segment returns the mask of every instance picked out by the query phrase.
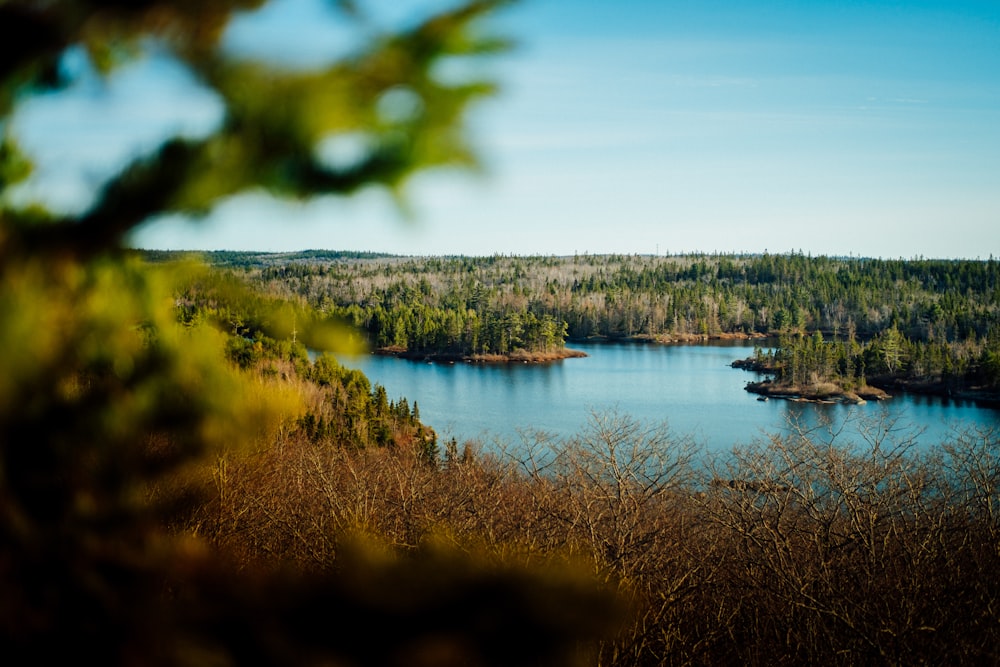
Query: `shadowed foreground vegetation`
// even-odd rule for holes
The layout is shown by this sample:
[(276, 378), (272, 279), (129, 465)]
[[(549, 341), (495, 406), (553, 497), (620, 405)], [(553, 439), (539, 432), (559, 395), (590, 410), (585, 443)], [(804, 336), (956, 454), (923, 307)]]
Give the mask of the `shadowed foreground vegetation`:
[[(593, 415), (589, 427), (576, 437), (557, 441), (538, 433), (509, 448), (446, 445), (442, 458), (429, 460), (418, 447), (356, 449), (311, 439), (300, 430), (286, 432), (269, 447), (241, 458), (220, 460), (213, 471), (215, 491), (212, 501), (196, 509), (178, 529), (203, 535), (247, 569), (278, 561), (315, 573), (335, 570), (353, 535), (366, 535), (402, 553), (445, 547), (493, 562), (587, 570), (593, 581), (616, 591), (631, 611), (622, 632), (600, 643), (586, 662), (605, 665), (716, 664), (996, 664), (1000, 626), (996, 569), (1000, 564), (1000, 443), (996, 432), (960, 433), (948, 444), (928, 448), (891, 423), (865, 423), (859, 442), (848, 442), (843, 423), (809, 431), (797, 429), (714, 458), (704, 455), (690, 440), (617, 413)], [(437, 618), (442, 634), (465, 632), (468, 620), (462, 612)]]
[[(220, 288), (203, 321), (185, 312), (183, 290), (205, 274), (193, 266), (148, 267), (126, 252), (128, 234), (151, 217), (206, 215), (223, 199), (253, 191), (296, 200), (381, 188), (402, 202), (407, 179), (424, 168), (476, 163), (462, 123), (469, 105), (495, 90), (476, 65), (460, 80), (435, 76), (443, 64), (481, 62), (507, 44), (480, 22), (503, 2), (472, 0), (389, 27), (376, 21), (367, 2), (328, 2), (329, 17), (356, 47), (333, 61), (295, 70), (219, 47), (231, 18), (266, 4), (260, 0), (134, 0), (5, 0), (0, 8), (0, 660), (5, 665), (443, 665), (569, 665), (587, 653), (582, 643), (609, 634), (620, 614), (612, 595), (574, 571), (530, 568), (514, 560), (492, 561), (446, 546), (402, 550), (356, 538), (321, 569), (298, 566), (296, 541), (252, 563), (240, 554), (257, 553), (266, 535), (246, 530), (245, 550), (230, 548), (181, 522), (205, 503), (203, 492), (227, 470), (225, 462), (268, 452), (280, 459), (284, 440), (347, 451), (386, 451), (389, 443), (422, 451), (433, 444), (413, 405), (388, 401), (362, 377), (326, 361), (309, 364), (299, 346), (343, 350), (350, 342), (334, 322), (295, 320), (293, 308), (253, 311), (260, 299)], [(136, 60), (180, 69), (220, 107), (215, 123), (191, 134), (174, 125), (126, 150), (114, 164), (86, 175), (90, 197), (70, 209), (50, 205), (45, 188), (31, 189), (32, 158), (19, 143), (17, 117), (42, 97), (64, 104), (66, 90), (91, 77), (95, 105), (109, 98), (103, 85)], [(361, 144), (348, 163), (324, 159), (323, 143), (345, 138)], [(292, 535), (304, 531), (274, 509), (269, 531)], [(241, 318), (259, 315), (269, 340), (248, 338)], [(160, 112), (130, 98), (139, 126)], [(71, 126), (64, 139), (71, 155), (87, 137)], [(290, 494), (302, 480), (283, 475), (272, 480)], [(181, 94), (168, 108), (188, 104)]]

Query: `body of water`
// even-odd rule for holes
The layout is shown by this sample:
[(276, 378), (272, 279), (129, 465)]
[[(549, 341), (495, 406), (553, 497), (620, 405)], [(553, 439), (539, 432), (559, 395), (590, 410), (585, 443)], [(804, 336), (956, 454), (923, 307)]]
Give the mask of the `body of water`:
[(743, 389), (747, 381), (758, 379), (758, 375), (730, 367), (731, 361), (751, 355), (752, 344), (731, 341), (700, 345), (610, 344), (570, 344), (590, 356), (548, 364), (511, 364), (427, 363), (380, 356), (340, 359), (347, 366), (360, 369), (374, 382), (384, 385), (391, 400), (405, 396), (409, 402), (417, 401), (422, 421), (436, 429), (442, 442), (446, 439), (519, 442), (523, 431), (539, 430), (566, 437), (583, 430), (591, 413), (614, 409), (643, 421), (666, 422), (673, 433), (689, 435), (712, 450), (723, 450), (787, 428), (790, 417), (815, 425), (827, 417), (838, 423), (850, 415), (894, 420), (897, 429), (924, 429), (919, 441), (933, 444), (949, 437), (955, 428), (1000, 426), (1000, 411), (976, 403), (902, 394), (884, 402), (870, 402), (864, 406), (822, 405), (775, 400), (763, 402)]

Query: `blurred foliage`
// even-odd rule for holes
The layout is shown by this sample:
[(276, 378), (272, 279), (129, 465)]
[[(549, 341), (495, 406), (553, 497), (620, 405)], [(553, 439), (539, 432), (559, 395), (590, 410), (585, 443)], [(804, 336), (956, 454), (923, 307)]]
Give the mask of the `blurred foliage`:
[[(10, 115), (19, 100), (66, 84), (59, 62), (68, 47), (83, 45), (98, 70), (148, 49), (167, 50), (220, 98), (226, 110), (220, 128), (200, 139), (173, 138), (107, 183), (92, 208), (82, 216), (57, 217), (40, 229), (35, 218), (9, 206), (4, 212), (6, 237), (0, 245), (0, 259), (24, 249), (57, 248), (80, 256), (99, 252), (119, 242), (124, 234), (156, 213), (207, 213), (217, 199), (260, 187), (276, 195), (296, 198), (327, 194), (346, 194), (371, 185), (383, 186), (402, 199), (404, 181), (418, 169), (444, 165), (474, 166), (475, 158), (462, 130), (462, 119), (470, 103), (495, 91), (493, 83), (472, 78), (455, 84), (439, 74), (439, 66), (454, 59), (491, 53), (506, 46), (505, 41), (483, 35), (476, 21), (503, 3), (496, 0), (473, 1), (393, 34), (372, 33), (367, 48), (316, 70), (292, 70), (222, 52), (216, 44), (233, 10), (255, 7), (260, 2), (6, 2), (0, 5), (0, 114)], [(0, 174), (24, 175), (12, 140), (8, 137), (0, 154)], [(359, 147), (348, 161), (325, 158), (323, 144), (350, 141)], [(358, 31), (371, 32), (360, 5), (350, 11)]]
[(270, 297), (252, 289), (232, 275), (189, 262), (185, 266), (185, 279), (175, 285), (177, 318), (186, 326), (208, 324), (239, 339), (226, 341), (228, 345), (237, 344), (240, 340), (249, 342), (265, 339), (300, 341), (307, 348), (341, 354), (359, 354), (367, 351), (363, 338), (352, 326), (334, 316), (322, 314), (307, 305), (280, 298)]
[[(191, 531), (179, 532), (177, 518), (202, 502), (200, 491), (213, 481), (209, 462), (275, 446), (289, 430), (319, 423), (313, 408), (317, 384), (297, 378), (300, 338), (317, 347), (345, 347), (344, 326), (287, 303), (263, 300), (190, 263), (146, 265), (122, 247), (128, 231), (156, 214), (205, 214), (218, 199), (257, 187), (287, 198), (349, 193), (372, 184), (401, 195), (406, 178), (423, 167), (475, 164), (461, 128), (467, 104), (494, 90), (488, 82), (446, 83), (433, 76), (436, 65), (446, 58), (494, 52), (504, 42), (482, 36), (475, 24), (502, 2), (472, 1), (389, 35), (370, 31), (363, 3), (334, 3), (367, 36), (367, 48), (315, 71), (282, 69), (221, 52), (218, 42), (234, 12), (258, 8), (259, 0), (5, 1), (0, 3), (0, 402), (0, 657), (5, 664), (54, 664), (66, 659), (101, 664), (481, 664), (485, 665), (569, 663), (576, 642), (608, 628), (607, 596), (582, 580), (512, 567), (489, 567), (477, 558), (423, 550), (409, 559), (364, 550), (317, 574), (292, 567), (280, 559), (247, 568)], [(61, 63), (68, 50), (82, 48), (102, 76), (149, 50), (166, 51), (220, 98), (226, 112), (220, 125), (201, 139), (174, 137), (107, 178), (89, 209), (72, 215), (48, 210), (43, 203), (18, 204), (9, 191), (31, 174), (31, 158), (20, 149), (9, 119), (25, 101), (68, 85)], [(361, 138), (365, 150), (349, 163), (324, 158), (321, 144), (344, 137)], [(266, 344), (288, 370), (254, 364)], [(441, 641), (438, 617), (456, 621), (456, 632)]]

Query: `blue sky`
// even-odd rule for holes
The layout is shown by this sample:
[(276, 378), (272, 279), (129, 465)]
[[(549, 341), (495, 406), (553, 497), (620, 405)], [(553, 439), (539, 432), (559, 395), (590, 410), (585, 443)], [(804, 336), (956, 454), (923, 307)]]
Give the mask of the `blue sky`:
[[(526, 0), (504, 12), (497, 23), (521, 45), (489, 67), (503, 85), (502, 95), (479, 106), (470, 120), (486, 166), (485, 173), (431, 172), (414, 179), (408, 191), (416, 217), (403, 221), (386, 194), (373, 190), (354, 198), (287, 204), (253, 193), (222, 202), (210, 219), (195, 224), (168, 218), (145, 226), (132, 240), (138, 246), (159, 248), (284, 250), (327, 248), (418, 254), (527, 254), (805, 251), (816, 254), (894, 257), (983, 257), (1000, 254), (1000, 4), (992, 2), (651, 1)], [(70, 118), (48, 99), (31, 103), (15, 118), (15, 128), (39, 161), (39, 176), (26, 192), (70, 208), (86, 199), (107, 169), (157, 141), (164, 129), (196, 135), (218, 119), (219, 105), (175, 68), (149, 61), (129, 68), (108, 87), (92, 79), (82, 66)], [(304, 63), (345, 52), (356, 38), (319, 18), (321, 0), (275, 0), (263, 15), (238, 22), (226, 37), (229, 47)], [(379, 2), (383, 24), (396, 26), (435, 2)]]

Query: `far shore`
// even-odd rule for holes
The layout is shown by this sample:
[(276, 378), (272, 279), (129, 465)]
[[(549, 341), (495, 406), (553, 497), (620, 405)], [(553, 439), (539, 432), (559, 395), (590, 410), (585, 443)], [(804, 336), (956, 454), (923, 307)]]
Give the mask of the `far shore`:
[(457, 362), (487, 364), (520, 363), (548, 363), (570, 358), (579, 358), (589, 356), (582, 351), (566, 348), (543, 351), (529, 351), (521, 349), (505, 354), (466, 354), (453, 352), (413, 351), (397, 346), (390, 346), (376, 349), (375, 354), (386, 356), (393, 356), (404, 359), (443, 363), (453, 363)]
[(673, 344), (694, 344), (717, 340), (757, 340), (772, 337), (767, 334), (760, 333), (726, 332), (720, 332), (709, 334), (679, 333), (645, 334), (639, 334), (624, 336), (592, 336), (571, 338), (566, 341), (569, 343), (644, 343)]
[[(448, 363), (458, 362), (491, 364), (514, 363), (546, 363), (571, 358), (582, 358), (588, 356), (584, 351), (567, 348), (534, 352), (521, 349), (505, 354), (469, 354), (445, 351), (415, 351), (399, 346), (387, 346), (373, 350), (374, 355), (393, 356), (404, 359)], [(648, 334), (639, 334), (627, 336), (593, 336), (567, 339), (567, 343), (621, 343), (672, 344), (695, 344), (715, 340), (754, 340), (768, 338), (767, 334), (758, 333), (726, 332), (720, 332), (711, 334), (673, 333), (652, 335)]]

